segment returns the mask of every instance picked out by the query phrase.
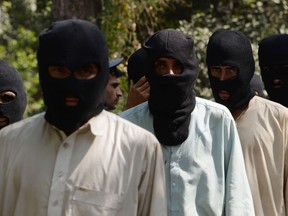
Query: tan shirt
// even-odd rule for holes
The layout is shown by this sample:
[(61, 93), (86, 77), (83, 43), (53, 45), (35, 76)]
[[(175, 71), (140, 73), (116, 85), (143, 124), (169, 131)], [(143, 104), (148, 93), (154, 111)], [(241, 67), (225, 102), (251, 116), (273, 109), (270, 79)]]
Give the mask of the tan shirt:
[(240, 115), (236, 121), (236, 123), (242, 146), (247, 174), (253, 198), (256, 215), (279, 216), (288, 214), (288, 191), (285, 185), (287, 184), (288, 166), (288, 153), (287, 149), (288, 139), (288, 109), (274, 102), (255, 96), (250, 102), (248, 108)]
[(6, 216), (63, 216), (106, 216), (167, 215), (166, 210), (165, 179), (163, 159), (159, 143), (152, 134), (108, 112), (104, 111), (68, 137), (64, 133), (54, 128), (44, 120), (43, 113), (27, 119), (5, 128), (0, 131), (0, 216)]

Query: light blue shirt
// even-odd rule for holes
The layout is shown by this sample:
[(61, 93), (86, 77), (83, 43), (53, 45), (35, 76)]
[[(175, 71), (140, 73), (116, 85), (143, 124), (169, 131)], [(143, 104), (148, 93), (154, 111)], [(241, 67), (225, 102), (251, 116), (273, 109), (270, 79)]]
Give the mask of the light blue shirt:
[[(237, 215), (241, 216), (248, 215), (254, 215), (254, 207), (245, 169), (241, 146), (235, 123), (231, 114), (227, 108), (214, 102), (199, 98), (196, 98), (196, 104), (195, 108), (191, 114), (191, 120), (189, 128), (190, 132), (188, 137), (181, 145), (173, 146), (162, 146), (165, 165), (165, 171), (167, 186), (168, 206), (169, 216), (191, 216), (199, 215), (204, 216)], [(149, 110), (148, 103), (146, 102), (123, 112), (120, 116), (154, 133), (153, 124), (153, 117)]]

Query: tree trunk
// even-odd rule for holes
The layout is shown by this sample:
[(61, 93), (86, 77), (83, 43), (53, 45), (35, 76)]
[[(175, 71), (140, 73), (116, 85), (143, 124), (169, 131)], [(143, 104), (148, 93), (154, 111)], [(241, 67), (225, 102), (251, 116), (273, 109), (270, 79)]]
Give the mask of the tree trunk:
[(52, 11), (54, 21), (59, 20), (74, 18), (89, 20), (91, 21), (99, 24), (100, 20), (100, 14), (102, 11), (103, 4), (103, 0), (52, 0)]

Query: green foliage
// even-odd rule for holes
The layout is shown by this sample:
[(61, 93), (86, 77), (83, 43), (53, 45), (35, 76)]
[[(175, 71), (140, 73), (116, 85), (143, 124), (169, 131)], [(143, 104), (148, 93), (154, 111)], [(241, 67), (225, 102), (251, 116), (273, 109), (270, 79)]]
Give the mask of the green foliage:
[[(109, 0), (104, 2), (103, 12), (100, 17), (101, 17), (100, 27), (107, 39), (110, 52), (110, 59), (114, 59), (119, 57), (123, 57), (127, 60), (132, 53), (141, 46), (141, 43), (150, 35), (163, 28), (176, 28), (192, 36), (194, 40), (201, 70), (196, 85), (197, 95), (206, 98), (212, 98), (205, 63), (205, 59), (206, 45), (212, 32), (219, 28), (232, 29), (236, 29), (245, 33), (250, 39), (253, 44), (255, 58), (257, 63), (257, 44), (263, 37), (277, 33), (288, 33), (287, 24), (288, 8), (288, 4), (286, 0), (266, 0), (262, 1), (250, 0), (208, 0), (202, 1), (180, 0), (142, 0), (138, 1), (130, 0)], [(0, 57), (8, 61), (18, 69), (23, 79), (28, 95), (28, 107), (25, 115), (29, 116), (43, 110), (43, 103), (38, 79), (36, 58), (37, 36), (41, 30), (48, 26), (52, 20), (51, 5), (51, 0), (1, 0), (0, 35)], [(121, 100), (116, 112), (122, 111), (126, 103), (128, 88), (127, 77), (121, 77), (121, 87), (124, 95)], [(121, 70), (126, 71), (126, 67), (127, 61), (120, 65)], [(256, 72), (259, 73), (259, 67)]]
[[(165, 0), (145, 0), (140, 1), (128, 0), (111, 0), (105, 2), (103, 13), (101, 17), (101, 29), (107, 40), (109, 47), (111, 60), (122, 56), (126, 61), (132, 53), (141, 47), (141, 44), (144, 39), (159, 29), (159, 15), (164, 10), (163, 6), (167, 4)], [(117, 108), (114, 112), (116, 113), (122, 111), (126, 104), (127, 95), (129, 87), (127, 75), (121, 78), (121, 88), (123, 95), (120, 100)], [(120, 65), (120, 69), (125, 72), (127, 61), (124, 64)]]
[(157, 16), (163, 12), (163, 7), (167, 0), (145, 0), (140, 1), (128, 0), (111, 0), (109, 1), (105, 1), (104, 8), (103, 12), (101, 16), (101, 29), (107, 39), (109, 46), (110, 52), (110, 56), (116, 58), (120, 56), (127, 58), (137, 49), (139, 48), (143, 40), (149, 35), (159, 28), (159, 16)]
[(25, 116), (30, 116), (43, 110), (43, 103), (38, 79), (36, 55), (37, 40), (37, 36), (40, 31), (48, 21), (49, 17), (49, 7), (45, 7), (43, 3), (41, 11), (37, 10), (36, 3), (31, 0), (21, 1), (23, 0), (15, 0), (13, 1), (2, 1), (1, 6), (1, 12), (0, 53), (0, 58), (4, 59), (14, 66), (19, 71), (24, 83), (25, 88), (27, 92), (28, 105), (25, 112)]
[[(142, 0), (138, 1), (132, 0), (111, 0), (106, 2), (105, 0), (104, 11), (101, 17), (101, 29), (108, 41), (110, 53), (110, 59), (122, 57), (127, 60), (132, 53), (141, 47), (142, 42), (149, 36), (160, 29), (167, 28), (177, 28), (179, 24), (178, 21), (181, 19), (190, 18), (190, 10), (192, 5), (190, 0)], [(127, 95), (129, 87), (127, 76), (121, 77), (121, 88), (123, 92), (123, 96), (120, 101), (115, 113), (122, 111), (126, 103)], [(125, 71), (127, 62), (123, 64), (122, 70)]]
[[(9, 47), (9, 51), (7, 48), (6, 54), (7, 60), (16, 68), (17, 68), (21, 75), (27, 92), (28, 100), (28, 105), (26, 111), (26, 115), (31, 115), (35, 113), (35, 112), (39, 112), (42, 108), (42, 100), (40, 92), (39, 85), (37, 69), (37, 65), (35, 53), (35, 49), (32, 49), (35, 45), (37, 38), (34, 31), (29, 30), (22, 27), (17, 28), (19, 29), (15, 29), (16, 37), (7, 38), (7, 47)], [(22, 48), (25, 47), (25, 49)]]

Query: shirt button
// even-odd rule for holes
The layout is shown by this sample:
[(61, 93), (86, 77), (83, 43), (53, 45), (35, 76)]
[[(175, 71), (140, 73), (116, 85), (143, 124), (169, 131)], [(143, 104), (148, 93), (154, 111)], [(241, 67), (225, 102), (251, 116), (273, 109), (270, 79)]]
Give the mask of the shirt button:
[(69, 147), (69, 145), (66, 141), (63, 145), (63, 146), (65, 149)]
[(57, 206), (58, 204), (58, 200), (57, 200), (53, 202), (53, 206)]
[(173, 181), (172, 186), (175, 187), (176, 185), (175, 181), (174, 183)]
[(63, 171), (59, 171), (58, 176), (61, 177), (63, 176)]

